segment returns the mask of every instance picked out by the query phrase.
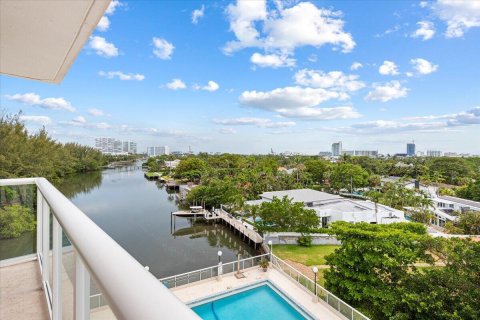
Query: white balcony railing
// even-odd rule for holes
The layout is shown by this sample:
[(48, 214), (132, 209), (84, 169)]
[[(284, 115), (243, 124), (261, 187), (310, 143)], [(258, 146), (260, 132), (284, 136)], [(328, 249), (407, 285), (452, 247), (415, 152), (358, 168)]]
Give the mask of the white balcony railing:
[[(44, 178), (23, 178), (21, 179), (0, 179), (0, 186), (37, 185), (37, 245), (36, 252), (42, 276), (42, 282), (51, 319), (62, 320), (62, 306), (64, 306), (64, 295), (72, 295), (74, 319), (90, 319), (90, 276), (96, 282), (104, 298), (117, 319), (199, 319), (197, 315), (177, 298), (135, 259), (91, 220), (49, 182)], [(62, 285), (62, 243), (63, 233), (67, 236), (73, 248), (75, 256), (73, 290)], [(51, 237), (53, 242), (51, 247), (50, 241)]]

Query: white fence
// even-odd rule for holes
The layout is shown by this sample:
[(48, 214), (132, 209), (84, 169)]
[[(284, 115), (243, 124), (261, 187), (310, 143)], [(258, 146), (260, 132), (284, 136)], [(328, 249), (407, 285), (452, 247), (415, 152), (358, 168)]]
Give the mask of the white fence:
[(219, 274), (225, 274), (232, 273), (236, 271), (242, 270), (258, 266), (262, 259), (269, 259), (270, 254), (264, 254), (248, 258), (237, 261), (226, 263), (221, 265), (221, 269), (218, 265), (214, 266), (189, 272), (160, 279), (161, 282), (168, 288), (174, 288), (178, 286), (184, 285), (218, 276), (219, 269), (221, 270)]
[(271, 261), (272, 265), (282, 272), (287, 275), (305, 288), (311, 293), (324, 301), (339, 312), (349, 320), (368, 320), (369, 318), (364, 315), (321, 286), (317, 284), (311, 279), (300, 272), (276, 256), (272, 254)]
[[(264, 234), (264, 242), (267, 243), (272, 240), (272, 244), (285, 244), (298, 245), (297, 239), (303, 235), (301, 233), (291, 232), (272, 232)], [(327, 234), (314, 233), (308, 235), (312, 237), (312, 245), (341, 245), (341, 242), (334, 236)]]

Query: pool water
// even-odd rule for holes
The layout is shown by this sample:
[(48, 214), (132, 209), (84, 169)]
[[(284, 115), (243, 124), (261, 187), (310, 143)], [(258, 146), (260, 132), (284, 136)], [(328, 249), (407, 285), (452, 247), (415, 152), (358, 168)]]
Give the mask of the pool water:
[(273, 289), (269, 285), (265, 284), (258, 287), (235, 294), (193, 307), (192, 310), (198, 314), (203, 320), (233, 320), (246, 319), (251, 320), (280, 319), (285, 320), (306, 319), (303, 315)]

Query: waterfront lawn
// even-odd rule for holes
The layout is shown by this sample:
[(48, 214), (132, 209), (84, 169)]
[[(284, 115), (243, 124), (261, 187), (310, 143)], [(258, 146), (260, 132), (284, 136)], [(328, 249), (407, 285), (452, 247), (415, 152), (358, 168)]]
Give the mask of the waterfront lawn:
[(310, 247), (305, 247), (297, 245), (273, 245), (273, 253), (281, 259), (285, 260), (289, 260), (297, 262), (307, 266), (322, 265), (326, 265), (325, 256), (326, 256), (334, 252), (334, 251), (341, 246), (335, 245), (313, 245)]

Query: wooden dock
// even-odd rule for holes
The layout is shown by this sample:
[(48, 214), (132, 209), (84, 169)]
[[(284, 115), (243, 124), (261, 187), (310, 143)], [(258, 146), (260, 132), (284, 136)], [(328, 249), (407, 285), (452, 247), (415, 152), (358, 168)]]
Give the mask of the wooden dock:
[(210, 212), (206, 210), (202, 210), (197, 212), (187, 211), (182, 211), (172, 212), (171, 216), (173, 221), (173, 232), (175, 229), (175, 218), (178, 216), (183, 217), (187, 217), (202, 218), (208, 221), (212, 221), (219, 222), (224, 224), (240, 236), (244, 240), (254, 244), (255, 248), (259, 245), (263, 243), (263, 238), (254, 230), (245, 223), (236, 219), (222, 208), (214, 210), (216, 211)]

